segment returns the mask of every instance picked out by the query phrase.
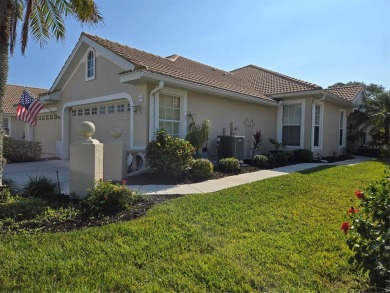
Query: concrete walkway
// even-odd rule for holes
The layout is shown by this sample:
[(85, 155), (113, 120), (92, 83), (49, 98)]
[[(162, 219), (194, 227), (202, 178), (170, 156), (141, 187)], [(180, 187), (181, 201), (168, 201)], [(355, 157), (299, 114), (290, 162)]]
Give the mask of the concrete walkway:
[[(270, 170), (262, 170), (255, 172), (236, 175), (197, 183), (182, 185), (129, 185), (128, 187), (134, 190), (138, 190), (148, 194), (186, 194), (205, 193), (217, 191), (228, 188), (260, 180), (292, 173), (324, 165), (353, 165), (362, 162), (372, 160), (371, 158), (356, 156), (354, 159), (332, 163), (305, 163), (287, 166)], [(57, 170), (62, 193), (69, 194), (69, 160), (48, 160), (44, 161), (24, 163), (7, 164), (4, 169), (4, 178), (11, 179), (20, 187), (28, 181), (30, 177), (34, 178), (38, 176), (44, 176), (51, 179), (57, 183)]]

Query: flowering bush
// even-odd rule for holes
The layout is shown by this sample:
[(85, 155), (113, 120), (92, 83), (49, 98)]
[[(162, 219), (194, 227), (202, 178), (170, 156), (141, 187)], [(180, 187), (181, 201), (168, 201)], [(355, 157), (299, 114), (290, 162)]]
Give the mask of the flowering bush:
[(390, 207), (390, 172), (386, 171), (384, 177), (379, 181), (371, 184), (363, 191), (359, 190), (355, 191), (355, 196), (360, 200), (359, 209), (351, 206), (348, 211), (349, 222), (342, 222), (341, 228), (348, 236), (347, 243), (350, 249), (355, 253), (353, 258), (351, 259), (351, 263), (355, 263), (359, 269), (369, 272), (369, 278), (371, 287), (376, 290), (384, 291), (390, 289), (390, 236), (389, 227), (390, 219), (389, 215)]

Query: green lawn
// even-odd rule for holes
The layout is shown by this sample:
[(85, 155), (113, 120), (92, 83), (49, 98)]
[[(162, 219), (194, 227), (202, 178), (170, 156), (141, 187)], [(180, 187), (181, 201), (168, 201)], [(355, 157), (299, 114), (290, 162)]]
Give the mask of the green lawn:
[(257, 182), (215, 193), (187, 196), (155, 206), (142, 218), (133, 221), (65, 233), (28, 235), (3, 235), (0, 244), (0, 291), (56, 292), (61, 291), (128, 291), (151, 292), (168, 291), (185, 292), (222, 291), (226, 292), (257, 291), (299, 292), (306, 291), (344, 291), (364, 288), (367, 284), (367, 278), (352, 270), (348, 264), (348, 259), (351, 254), (345, 243), (345, 236), (340, 229), (340, 224), (345, 218), (347, 209), (355, 200), (353, 192), (380, 178), (386, 166), (378, 162), (368, 162), (354, 166), (324, 167)]

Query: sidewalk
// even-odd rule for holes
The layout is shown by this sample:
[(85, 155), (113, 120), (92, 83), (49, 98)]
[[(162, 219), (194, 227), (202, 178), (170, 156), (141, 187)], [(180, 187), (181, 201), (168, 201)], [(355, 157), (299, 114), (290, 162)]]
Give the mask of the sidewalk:
[(354, 156), (356, 157), (354, 159), (332, 163), (304, 163), (277, 168), (269, 170), (263, 170), (255, 172), (236, 175), (197, 183), (182, 185), (130, 185), (129, 188), (141, 191), (147, 194), (187, 194), (206, 193), (213, 192), (244, 184), (273, 177), (275, 177), (313, 168), (324, 165), (330, 166), (345, 165), (352, 165), (366, 161), (372, 160), (372, 158)]
[[(217, 191), (228, 188), (260, 180), (292, 173), (325, 165), (353, 165), (362, 162), (371, 160), (373, 158), (361, 157), (356, 156), (355, 159), (331, 163), (305, 163), (287, 166), (270, 170), (262, 170), (255, 172), (236, 175), (197, 183), (182, 185), (128, 185), (129, 188), (141, 191), (147, 194), (186, 194), (205, 193)], [(34, 178), (38, 176), (45, 176), (57, 183), (57, 170), (62, 193), (69, 194), (69, 160), (49, 160), (45, 161), (9, 164), (5, 165), (4, 172), (4, 178), (11, 179), (20, 187), (28, 181), (30, 177)]]

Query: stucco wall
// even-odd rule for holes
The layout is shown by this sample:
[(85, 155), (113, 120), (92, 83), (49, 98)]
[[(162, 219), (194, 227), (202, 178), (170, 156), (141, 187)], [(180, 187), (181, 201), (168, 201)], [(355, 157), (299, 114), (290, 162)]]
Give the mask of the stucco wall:
[[(338, 147), (339, 141), (339, 128), (340, 110), (343, 109), (339, 106), (326, 102), (324, 105), (324, 118), (323, 141), (323, 145), (322, 156), (333, 156), (334, 152), (341, 154), (344, 150)], [(344, 141), (346, 138), (346, 128), (344, 134)]]
[[(106, 96), (125, 93), (131, 96), (135, 106), (140, 106), (139, 111), (133, 115), (133, 147), (139, 146), (144, 147), (146, 144), (148, 135), (147, 130), (148, 101), (146, 84), (136, 86), (122, 83), (119, 80), (119, 73), (124, 70), (101, 55), (96, 57), (96, 78), (92, 80), (86, 81), (85, 74), (86, 67), (85, 62), (81, 62), (67, 84), (62, 90), (61, 99), (57, 104), (58, 109), (63, 109), (65, 104), (71, 102), (79, 104), (83, 104), (86, 99), (105, 97)], [(122, 130), (128, 132), (121, 138), (129, 146), (130, 126), (128, 121)], [(99, 134), (103, 138), (103, 142), (110, 139), (109, 133), (109, 129), (105, 129), (106, 134)], [(119, 95), (114, 103), (126, 102), (126, 113), (127, 111), (127, 102)], [(138, 102), (139, 96), (143, 96), (143, 102)], [(111, 119), (115, 121), (115, 115), (111, 115)], [(72, 127), (73, 132), (78, 127)], [(117, 125), (121, 128), (121, 122)], [(85, 116), (86, 121), (89, 117)], [(98, 102), (93, 105), (99, 105)], [(61, 133), (61, 129), (57, 130)], [(74, 107), (81, 107), (79, 105)]]
[(273, 148), (268, 139), (276, 136), (277, 107), (267, 107), (251, 103), (247, 103), (216, 96), (207, 95), (189, 91), (187, 95), (188, 99), (188, 111), (192, 113), (197, 123), (207, 119), (211, 120), (211, 130), (210, 139), (208, 143), (208, 147), (212, 153), (216, 153), (216, 146), (217, 136), (223, 134), (223, 128), (226, 128), (226, 134), (229, 135), (230, 131), (230, 122), (234, 123), (238, 128), (235, 135), (245, 136), (246, 132), (246, 127), (243, 123), (247, 118), (254, 121), (253, 133), (257, 130), (261, 130), (263, 137), (263, 142), (259, 152), (266, 152)]
[(16, 139), (24, 139), (25, 137), (25, 123), (21, 122), (23, 121), (16, 120), (16, 116), (12, 116), (10, 120), (11, 130), (11, 137), (12, 137)]

